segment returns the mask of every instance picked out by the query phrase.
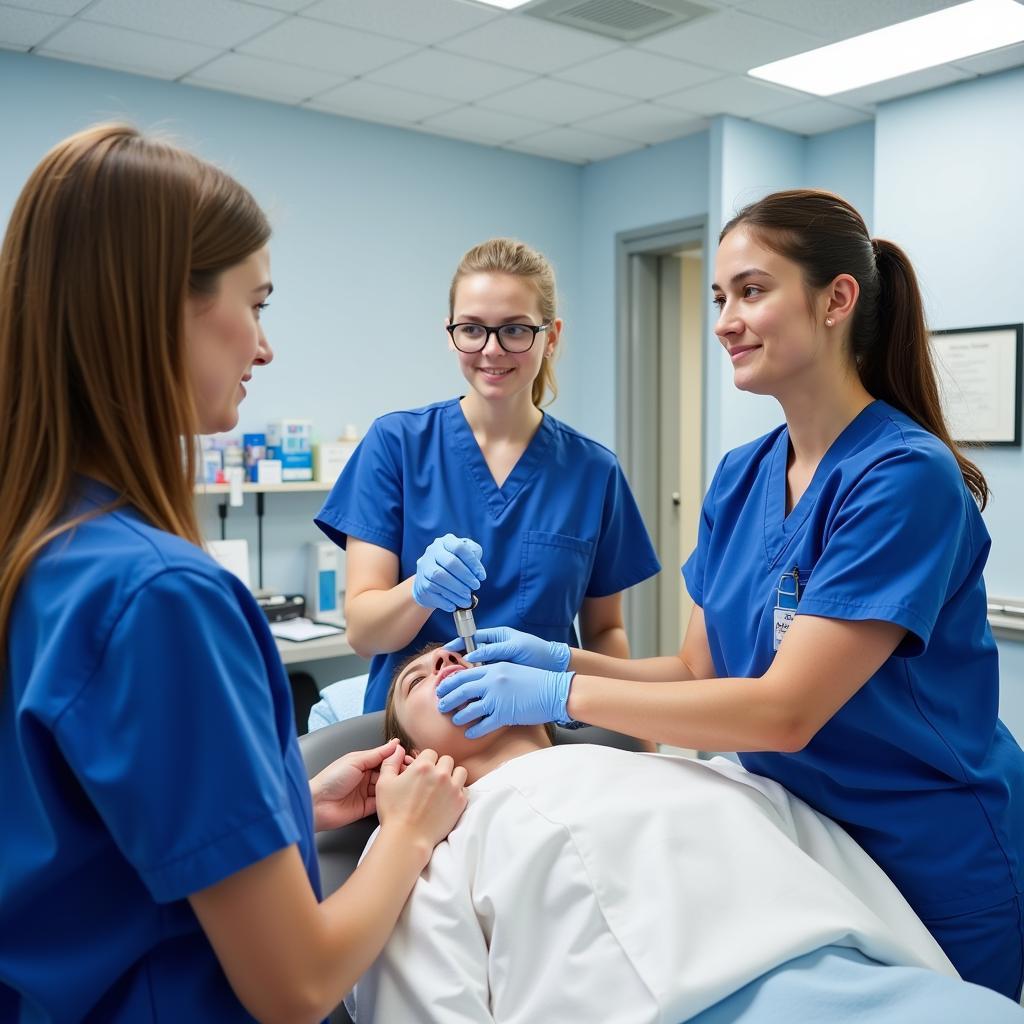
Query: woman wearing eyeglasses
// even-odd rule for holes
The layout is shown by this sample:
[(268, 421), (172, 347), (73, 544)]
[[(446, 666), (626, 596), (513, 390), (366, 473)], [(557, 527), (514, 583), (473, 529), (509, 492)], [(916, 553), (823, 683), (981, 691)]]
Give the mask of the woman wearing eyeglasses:
[(545, 258), (522, 242), (493, 238), (464, 254), (450, 288), (447, 333), (469, 388), (464, 397), (379, 417), (353, 455), (316, 519), (318, 526), (347, 552), (346, 615), (349, 641), (358, 653), (373, 657), (363, 711), (382, 709), (396, 663), (430, 641), (448, 641), (454, 633), (451, 611), (479, 599), (477, 626), (513, 624), (555, 643), (570, 643), (577, 614), (583, 647), (620, 658), (628, 655), (621, 608), (622, 591), (659, 572), (659, 564), (626, 480), (613, 453), (542, 411), (545, 396), (556, 391), (552, 363), (564, 324), (556, 315), (555, 274)]

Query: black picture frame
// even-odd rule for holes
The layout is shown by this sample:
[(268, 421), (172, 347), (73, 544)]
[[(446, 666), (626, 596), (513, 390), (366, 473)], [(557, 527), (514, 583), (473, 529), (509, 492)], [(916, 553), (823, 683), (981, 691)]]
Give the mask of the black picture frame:
[(972, 436), (970, 430), (960, 429), (958, 425), (962, 417), (946, 395), (944, 402), (944, 412), (957, 444), (979, 444), (988, 447), (1022, 447), (1022, 386), (1024, 382), (1024, 323), (1009, 324), (935, 330), (930, 332), (937, 372), (944, 381), (950, 372), (948, 364), (957, 362), (949, 356), (955, 352), (957, 341), (962, 346), (968, 341), (967, 336), (975, 335), (990, 345), (1006, 345), (1006, 351), (993, 351), (1002, 369), (1012, 357), (1013, 366), (1011, 372), (995, 372), (991, 374), (994, 388), (1012, 390), (1012, 395), (1003, 390), (989, 397), (1004, 411), (998, 423), (992, 430)]

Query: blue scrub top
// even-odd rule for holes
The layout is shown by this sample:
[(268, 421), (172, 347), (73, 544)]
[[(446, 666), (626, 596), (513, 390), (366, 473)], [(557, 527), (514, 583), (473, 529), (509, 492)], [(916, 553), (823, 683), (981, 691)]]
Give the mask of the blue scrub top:
[[(344, 548), (349, 535), (393, 551), (400, 559), (399, 579), (415, 575), (417, 559), (434, 539), (447, 533), (469, 537), (481, 545), (487, 578), (478, 591), (477, 627), (508, 625), (554, 641), (574, 641), (573, 622), (585, 598), (613, 595), (656, 574), (661, 569), (628, 484), (613, 453), (547, 414), (503, 486), (498, 489), (457, 398), (415, 410), (391, 413), (376, 420), (346, 466), (315, 521), (327, 536)], [(435, 610), (412, 642), (401, 651), (373, 657), (364, 706), (366, 712), (383, 708), (394, 668), (405, 656), (432, 641), (448, 641), (456, 634), (452, 614)]]
[(802, 587), (797, 613), (847, 620), (882, 620), (903, 626), (908, 633), (893, 655), (800, 752), (740, 754), (746, 768), (774, 779), (843, 825), (879, 863), (923, 919), (935, 919), (993, 906), (1024, 889), (1024, 754), (998, 718), (998, 656), (988, 623), (983, 571), (990, 545), (989, 535), (952, 454), (940, 440), (890, 405), (877, 400), (859, 414), (827, 451), (807, 489), (788, 517), (785, 512), (789, 435), (784, 427), (724, 456), (705, 499), (696, 550), (682, 568), (687, 588), (704, 613), (715, 670), (720, 677), (760, 677), (773, 663), (774, 614), (781, 577), (797, 568)]
[[(150, 526), (135, 511), (123, 508), (91, 518), (49, 544), (35, 560), (18, 591), (10, 624), (0, 703), (0, 836), (0, 1019), (61, 1022), (252, 1021), (233, 992), (186, 898), (284, 847), (297, 843), (314, 889), (319, 894), (309, 789), (295, 737), (291, 693), (263, 613), (245, 587), (194, 545)], [(94, 510), (114, 499), (113, 491), (82, 481), (76, 511)]]

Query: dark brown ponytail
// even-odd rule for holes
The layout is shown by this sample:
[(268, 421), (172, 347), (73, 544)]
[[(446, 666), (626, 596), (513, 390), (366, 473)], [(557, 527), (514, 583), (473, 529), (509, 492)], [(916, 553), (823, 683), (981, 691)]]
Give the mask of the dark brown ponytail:
[(962, 454), (951, 437), (942, 412), (921, 295), (914, 270), (904, 251), (890, 241), (870, 238), (862, 217), (848, 202), (834, 194), (818, 190), (794, 190), (774, 193), (746, 207), (722, 229), (720, 240), (740, 224), (751, 228), (766, 246), (798, 264), (810, 289), (820, 290), (842, 273), (855, 277), (861, 290), (850, 326), (850, 348), (863, 385), (870, 394), (904, 412), (948, 446), (957, 461), (966, 484), (982, 509), (986, 506), (990, 491), (982, 471)]

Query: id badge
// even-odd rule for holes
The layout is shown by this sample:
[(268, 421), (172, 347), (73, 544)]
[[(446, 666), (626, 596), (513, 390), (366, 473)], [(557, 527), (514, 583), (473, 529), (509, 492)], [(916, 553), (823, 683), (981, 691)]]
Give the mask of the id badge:
[(773, 651), (777, 652), (796, 615), (800, 596), (799, 571), (795, 566), (792, 571), (785, 573), (781, 577), (777, 588), (776, 603), (773, 615), (774, 624), (773, 635)]

